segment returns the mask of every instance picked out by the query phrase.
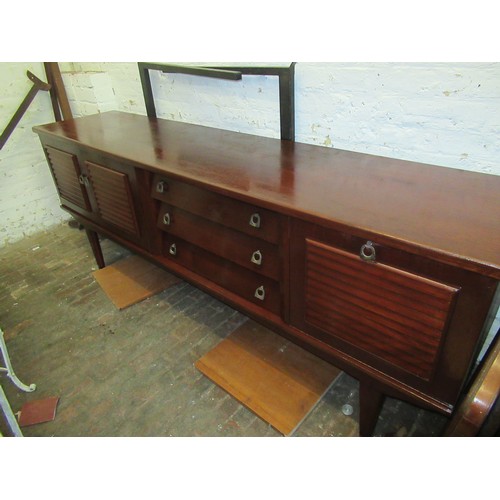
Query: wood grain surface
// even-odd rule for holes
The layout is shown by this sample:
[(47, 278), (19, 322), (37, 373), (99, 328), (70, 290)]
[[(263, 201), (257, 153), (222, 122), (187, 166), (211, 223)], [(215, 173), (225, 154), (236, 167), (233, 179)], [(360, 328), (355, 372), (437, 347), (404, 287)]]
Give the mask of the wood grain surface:
[(342, 371), (318, 358), (254, 322), (249, 320), (195, 363), (196, 367), (209, 378), (274, 427), (284, 435), (290, 435), (314, 407)]
[(180, 282), (181, 280), (168, 272), (161, 269), (138, 256), (134, 255), (94, 272), (93, 276), (100, 285), (106, 294), (118, 309), (123, 309), (137, 303), (162, 291), (171, 286)]
[(349, 226), (352, 231), (377, 233), (380, 241), (390, 237), (391, 244), (407, 250), (409, 243), (423, 253), (448, 262), (456, 263), (475, 271), (500, 278), (500, 177), (353, 152), (268, 138), (159, 119), (151, 120), (145, 116), (114, 111), (33, 128), (36, 132), (77, 141), (83, 145), (140, 164), (153, 171), (191, 182), (245, 201), (258, 202), (261, 206), (332, 226)]

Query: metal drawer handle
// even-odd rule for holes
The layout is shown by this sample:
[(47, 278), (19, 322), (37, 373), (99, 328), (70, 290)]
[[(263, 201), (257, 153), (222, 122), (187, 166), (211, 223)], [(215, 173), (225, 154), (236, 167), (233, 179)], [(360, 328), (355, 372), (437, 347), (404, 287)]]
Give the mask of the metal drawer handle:
[(262, 263), (262, 253), (259, 251), (261, 250), (255, 250), (257, 251), (253, 252), (251, 259), (251, 263), (253, 263), (260, 266)]
[(161, 180), (163, 181), (159, 181), (156, 186), (156, 190), (158, 193), (162, 193), (167, 190), (167, 186), (168, 186), (165, 181)]
[(264, 286), (259, 286), (255, 291), (255, 297), (260, 300), (264, 300), (265, 296), (265, 291)]
[(253, 213), (255, 214), (252, 214), (249, 221), (249, 225), (256, 228), (260, 228), (261, 221), (260, 216), (258, 213)]
[(367, 241), (367, 243), (362, 246), (360, 250), (360, 258), (365, 261), (372, 262), (376, 260), (376, 251), (371, 241)]
[(176, 255), (177, 251), (176, 245), (174, 242), (169, 248), (169, 253), (174, 256)]
[(168, 212), (164, 214), (163, 219), (163, 224), (168, 225), (172, 224), (171, 223), (171, 217), (169, 213)]

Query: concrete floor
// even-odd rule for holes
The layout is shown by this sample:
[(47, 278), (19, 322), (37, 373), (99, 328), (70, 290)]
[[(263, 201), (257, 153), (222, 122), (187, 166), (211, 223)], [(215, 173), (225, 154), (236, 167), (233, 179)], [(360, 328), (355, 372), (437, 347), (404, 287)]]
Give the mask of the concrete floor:
[[(15, 413), (26, 402), (52, 396), (60, 397), (55, 421), (22, 428), (25, 436), (247, 436), (278, 437), (279, 433), (196, 370), (193, 363), (246, 320), (242, 314), (184, 282), (122, 311), (117, 310), (91, 275), (96, 266), (84, 232), (64, 224), (49, 231), (32, 236), (0, 250), (0, 321), (15, 371), (23, 383), (36, 383), (38, 387), (32, 394), (18, 391), (3, 373), (0, 380)], [(358, 435), (358, 384), (354, 379), (343, 373), (293, 435), (306, 437), (353, 436)], [(447, 421), (445, 417), (387, 397), (375, 431), (377, 436), (439, 436)], [(110, 264), (126, 255), (127, 251), (107, 239), (102, 242), (106, 262)], [(355, 410), (351, 416), (343, 415), (341, 408), (347, 402)], [(2, 415), (0, 429), (4, 435), (11, 435)]]

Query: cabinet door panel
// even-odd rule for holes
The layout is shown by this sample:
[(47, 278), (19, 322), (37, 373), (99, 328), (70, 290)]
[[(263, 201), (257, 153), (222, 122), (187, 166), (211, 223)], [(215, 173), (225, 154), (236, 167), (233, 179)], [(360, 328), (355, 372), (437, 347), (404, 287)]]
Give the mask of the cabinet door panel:
[(69, 204), (70, 208), (79, 208), (89, 212), (90, 204), (84, 185), (80, 183), (79, 179), (81, 172), (77, 157), (73, 154), (67, 153), (51, 147), (45, 146), (46, 155), (62, 204), (65, 205)]
[[(294, 276), (291, 291), (291, 323), (330, 346), (343, 351), (391, 375), (399, 375), (421, 387), (425, 386), (434, 378), (457, 298), (460, 294), (460, 287), (427, 273), (432, 266), (424, 259), (411, 262), (410, 268), (399, 268), (401, 256), (393, 255), (391, 249), (377, 245), (377, 255), (374, 261), (364, 259), (355, 251), (356, 243), (354, 239), (336, 232), (319, 230), (316, 226), (294, 222), (291, 244), (291, 268)], [(357, 248), (359, 253), (362, 242)]]
[[(321, 329), (328, 336), (338, 337), (418, 376), (427, 379), (431, 378), (441, 339), (449, 315), (451, 303), (457, 289), (382, 264), (362, 262), (358, 257), (338, 249), (307, 239), (306, 246), (306, 282), (305, 291), (306, 309), (305, 320)], [(418, 308), (414, 307), (413, 289), (426, 289), (433, 292), (428, 294), (440, 299), (442, 304), (420, 302)], [(349, 269), (349, 274), (341, 269), (329, 269), (324, 261), (334, 260)], [(385, 284), (400, 283), (399, 294), (395, 295)], [(371, 286), (363, 286), (366, 275), (377, 278)]]
[(99, 216), (103, 221), (111, 224), (132, 235), (139, 236), (139, 232), (130, 185), (129, 178), (125, 173), (112, 170), (106, 167), (87, 161), (86, 165), (91, 186), (97, 209)]

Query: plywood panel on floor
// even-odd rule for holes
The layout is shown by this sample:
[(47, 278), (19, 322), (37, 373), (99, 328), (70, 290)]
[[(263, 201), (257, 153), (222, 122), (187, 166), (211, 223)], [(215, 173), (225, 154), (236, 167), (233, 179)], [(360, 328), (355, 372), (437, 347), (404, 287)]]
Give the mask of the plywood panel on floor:
[(284, 435), (290, 435), (311, 411), (342, 371), (258, 324), (248, 320), (194, 364), (201, 372)]
[(104, 268), (93, 272), (94, 277), (107, 295), (118, 309), (123, 309), (154, 295), (181, 281), (179, 278), (161, 269), (138, 256), (132, 255)]

